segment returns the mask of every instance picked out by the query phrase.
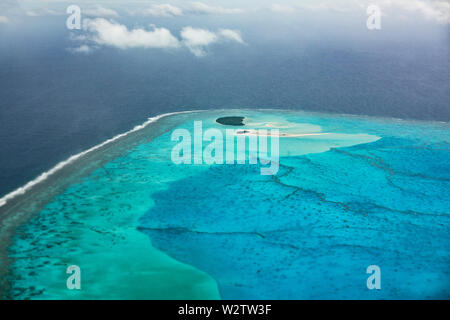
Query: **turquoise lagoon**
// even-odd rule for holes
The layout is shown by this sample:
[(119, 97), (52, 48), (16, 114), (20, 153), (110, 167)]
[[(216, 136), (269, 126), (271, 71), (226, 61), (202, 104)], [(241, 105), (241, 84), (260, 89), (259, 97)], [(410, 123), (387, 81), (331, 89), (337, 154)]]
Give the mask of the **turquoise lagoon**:
[[(5, 298), (16, 299), (393, 299), (450, 298), (450, 175), (449, 124), (274, 110), (217, 110), (168, 115), (92, 151), (73, 161), (0, 208), (1, 229), (0, 244), (1, 295)], [(171, 160), (171, 151), (176, 142), (170, 140), (174, 128), (185, 128), (193, 132), (193, 122), (201, 120), (205, 129), (214, 127), (223, 131), (228, 128), (215, 122), (216, 117), (245, 116), (246, 129), (275, 128), (286, 134), (313, 133), (318, 135), (280, 138), (279, 172), (272, 176), (260, 175), (260, 165), (175, 165)], [(81, 267), (81, 290), (68, 290), (66, 269), (70, 264)], [(377, 264), (381, 269), (381, 290), (368, 290), (366, 267)]]

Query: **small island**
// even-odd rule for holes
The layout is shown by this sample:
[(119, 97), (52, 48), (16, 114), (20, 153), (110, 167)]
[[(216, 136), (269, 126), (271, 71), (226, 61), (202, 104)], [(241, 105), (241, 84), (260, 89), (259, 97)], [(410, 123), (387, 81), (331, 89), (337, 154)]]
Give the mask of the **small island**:
[(245, 117), (239, 116), (229, 116), (227, 117), (221, 117), (217, 119), (216, 118), (216, 122), (223, 125), (238, 126), (243, 126), (245, 125), (243, 121), (244, 121)]

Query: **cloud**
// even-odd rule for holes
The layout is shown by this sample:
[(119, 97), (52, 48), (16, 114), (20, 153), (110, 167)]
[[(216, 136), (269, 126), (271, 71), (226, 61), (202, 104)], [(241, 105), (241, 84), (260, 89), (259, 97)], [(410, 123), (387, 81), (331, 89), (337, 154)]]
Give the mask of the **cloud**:
[(341, 12), (347, 12), (364, 9), (364, 10), (370, 5), (378, 5), (384, 12), (389, 9), (396, 9), (403, 11), (419, 13), (427, 19), (435, 21), (439, 23), (450, 23), (450, 4), (448, 1), (440, 0), (356, 0), (352, 1), (348, 0), (316, 0), (312, 1), (305, 1), (298, 4), (298, 7), (309, 10), (329, 10)]
[(5, 24), (9, 22), (9, 19), (5, 16), (0, 16), (0, 24), (3, 23)]
[(81, 46), (73, 48), (69, 48), (69, 51), (73, 53), (80, 53), (87, 54), (91, 53), (93, 49), (87, 45), (81, 45)]
[(104, 7), (100, 5), (95, 5), (97, 6), (86, 8), (87, 9), (82, 9), (81, 13), (84, 15), (92, 17), (117, 17), (119, 16), (117, 12), (116, 11), (109, 8)]
[(272, 4), (270, 8), (273, 11), (279, 13), (293, 13), (295, 10), (296, 9), (290, 6), (276, 3), (274, 4)]
[(73, 42), (78, 42), (77, 47), (68, 49), (71, 53), (89, 53), (100, 46), (108, 46), (121, 49), (138, 48), (176, 48), (185, 47), (197, 57), (202, 57), (206, 55), (208, 46), (220, 42), (234, 42), (244, 44), (244, 41), (239, 30), (225, 29), (220, 29), (216, 32), (189, 26), (183, 28), (180, 33), (180, 40), (174, 36), (168, 29), (152, 26), (152, 30), (147, 30), (142, 28), (130, 29), (123, 25), (111, 20), (107, 20), (103, 18), (98, 18), (94, 19), (84, 19), (83, 24), (84, 34), (75, 34), (71, 33), (70, 38)]
[(298, 3), (298, 8), (314, 11), (329, 11), (344, 12), (348, 12), (352, 11), (359, 10), (363, 7), (365, 8), (371, 4), (376, 4), (374, 3), (378, 0), (374, 0), (366, 5), (361, 5), (361, 2), (365, 2), (370, 0), (357, 0), (353, 1), (345, 0), (321, 0), (317, 1), (307, 2)]
[(439, 23), (450, 23), (450, 4), (448, 1), (436, 0), (358, 0), (359, 7), (366, 8), (371, 4), (377, 5), (384, 11), (389, 8), (398, 9), (404, 11), (419, 13), (427, 19), (435, 21)]
[(60, 15), (64, 15), (64, 13), (62, 12), (58, 12), (54, 10), (50, 9), (44, 9), (44, 12), (48, 15), (54, 15), (52, 16)]
[(183, 15), (183, 11), (179, 8), (175, 6), (168, 4), (154, 4), (149, 8), (144, 11), (144, 13), (154, 16), (159, 17), (168, 17), (179, 16)]
[(30, 10), (29, 10), (25, 12), (26, 15), (30, 17), (36, 17), (40, 15), (40, 14), (37, 13), (37, 12)]
[(428, 19), (434, 20), (440, 23), (450, 23), (450, 3), (446, 1), (432, 1), (410, 0), (398, 0), (394, 1), (388, 1), (389, 4), (398, 6), (405, 10), (409, 11), (418, 12), (425, 16)]
[(181, 37), (184, 44), (194, 55), (198, 57), (202, 57), (206, 55), (206, 47), (214, 43), (225, 40), (238, 42), (239, 43), (244, 43), (241, 36), (240, 32), (237, 30), (225, 29), (221, 29), (216, 33), (205, 29), (195, 28), (189, 26), (182, 29), (181, 33)]
[(241, 34), (239, 30), (224, 29), (220, 29), (218, 33), (221, 36), (225, 39), (232, 40), (237, 42), (243, 44), (244, 42), (242, 38)]
[(189, 6), (189, 10), (194, 13), (201, 14), (239, 14), (244, 12), (244, 10), (243, 9), (235, 8), (226, 8), (219, 6), (212, 6), (205, 4), (201, 2), (192, 2)]
[(181, 34), (184, 43), (193, 54), (199, 57), (206, 55), (205, 47), (217, 41), (218, 39), (217, 35), (214, 33), (204, 29), (197, 29), (190, 27), (186, 27), (182, 29)]
[(129, 9), (128, 11), (130, 15), (149, 15), (157, 17), (170, 17), (181, 16), (185, 14), (195, 14), (199, 15), (202, 14), (206, 15), (221, 14), (239, 14), (244, 12), (244, 10), (239, 8), (227, 8), (220, 6), (214, 6), (197, 1), (184, 3), (178, 6), (166, 3), (158, 4), (153, 4), (148, 8), (139, 10), (133, 9)]
[(24, 13), (26, 16), (31, 17), (50, 16), (66, 15), (65, 14), (65, 12), (61, 11), (62, 12), (58, 12), (54, 10), (46, 8), (35, 8), (31, 10), (25, 10)]
[(142, 47), (143, 48), (174, 48), (179, 47), (180, 44), (177, 38), (174, 37), (168, 29), (162, 28), (158, 28), (153, 26), (153, 30), (147, 30), (140, 28), (130, 30), (124, 25), (123, 25), (102, 18), (92, 19), (86, 19), (84, 21), (83, 28), (92, 34), (89, 39), (99, 45), (103, 45), (115, 47), (122, 49)]
[(0, 3), (0, 13), (4, 14), (1, 16), (4, 17), (5, 17), (5, 13), (10, 13), (12, 10), (13, 12), (20, 8), (18, 3), (17, 0), (1, 0)]

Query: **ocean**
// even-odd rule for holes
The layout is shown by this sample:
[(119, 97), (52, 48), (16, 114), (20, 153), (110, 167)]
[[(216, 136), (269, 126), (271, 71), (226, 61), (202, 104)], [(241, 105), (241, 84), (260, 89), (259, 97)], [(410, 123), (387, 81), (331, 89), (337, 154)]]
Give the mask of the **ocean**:
[[(381, 33), (365, 29), (365, 16), (343, 14), (315, 16), (277, 16), (257, 12), (241, 16), (187, 15), (172, 19), (123, 16), (119, 20), (131, 27), (148, 26), (149, 22), (168, 28), (174, 35), (187, 25), (217, 30), (223, 27), (240, 30), (244, 43), (217, 43), (200, 58), (185, 49), (120, 49), (100, 46), (88, 54), (70, 52), (78, 32), (65, 29), (65, 16), (31, 17), (0, 25), (0, 200), (0, 297), (10, 299), (375, 299), (448, 299), (450, 295), (449, 260), (449, 196), (450, 47), (448, 27), (423, 21), (386, 20)], [(175, 165), (170, 157), (174, 142), (170, 136), (175, 128), (191, 129), (195, 121), (202, 121), (206, 128), (225, 129), (214, 120), (227, 115), (245, 117), (246, 129), (277, 128), (284, 133), (313, 133), (313, 136), (280, 137), (279, 169), (276, 175), (261, 176), (260, 165)], [(83, 273), (83, 290), (66, 290), (66, 266), (79, 265)], [(381, 266), (383, 290), (367, 290), (367, 269), (371, 265)]]

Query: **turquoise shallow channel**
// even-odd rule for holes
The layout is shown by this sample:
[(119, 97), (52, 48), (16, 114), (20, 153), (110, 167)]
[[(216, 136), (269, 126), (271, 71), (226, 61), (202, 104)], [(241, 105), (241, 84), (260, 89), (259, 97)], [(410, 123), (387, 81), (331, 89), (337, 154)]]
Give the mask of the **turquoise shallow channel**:
[[(275, 110), (218, 110), (175, 114), (164, 117), (80, 157), (29, 190), (0, 207), (0, 294), (7, 299), (407, 299), (450, 299), (450, 127), (449, 123), (425, 122)], [(244, 125), (233, 129), (277, 129), (281, 132), (279, 169), (276, 175), (260, 175), (260, 165), (240, 164), (173, 164), (170, 152), (176, 143), (170, 139), (174, 128), (184, 128), (193, 132), (193, 121), (202, 121), (203, 129), (216, 128), (224, 132), (231, 127), (218, 124), (215, 119), (228, 116), (245, 116)], [(68, 290), (66, 269), (70, 264), (81, 267), (82, 290)], [(381, 290), (368, 290), (366, 267), (377, 264), (381, 270)]]

